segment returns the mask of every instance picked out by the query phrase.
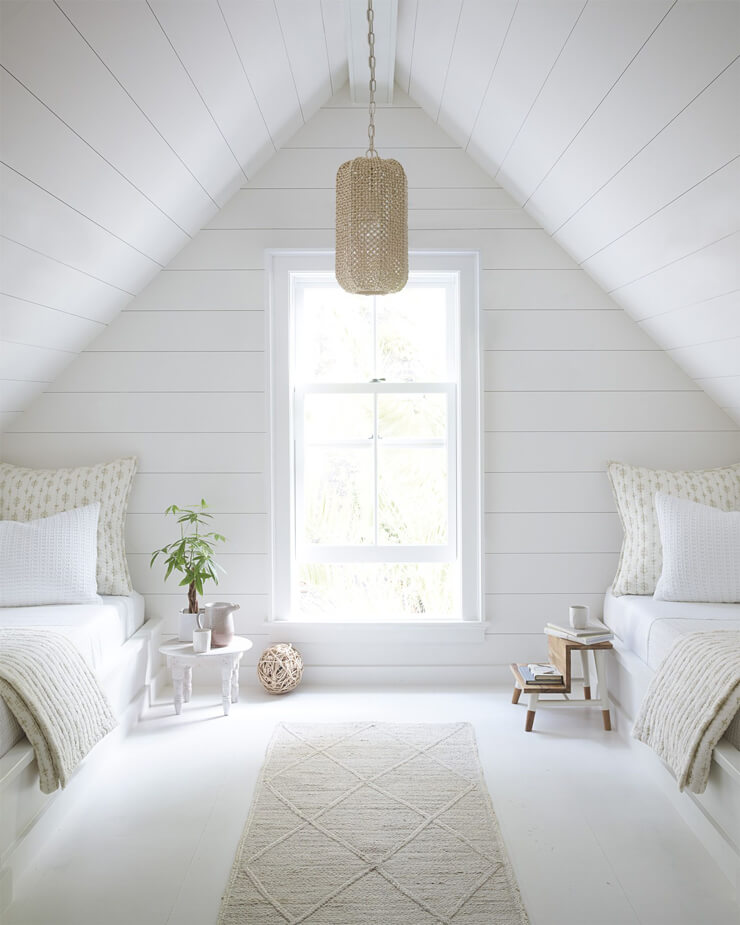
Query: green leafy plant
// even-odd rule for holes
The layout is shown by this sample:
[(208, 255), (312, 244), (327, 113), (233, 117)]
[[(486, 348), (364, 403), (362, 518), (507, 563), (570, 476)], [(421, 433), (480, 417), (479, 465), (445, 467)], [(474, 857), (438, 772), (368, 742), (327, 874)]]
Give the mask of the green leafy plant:
[(180, 538), (154, 552), (150, 561), (151, 568), (159, 556), (165, 556), (166, 571), (165, 582), (175, 570), (183, 575), (180, 586), (188, 586), (188, 613), (198, 613), (199, 607), (198, 596), (204, 593), (204, 585), (206, 581), (213, 581), (218, 584), (218, 572), (225, 573), (224, 569), (215, 560), (214, 544), (225, 541), (225, 536), (211, 531), (205, 532), (204, 528), (208, 528), (213, 515), (206, 513), (208, 506), (203, 498), (199, 504), (185, 509), (172, 504), (164, 513), (176, 517), (180, 528)]

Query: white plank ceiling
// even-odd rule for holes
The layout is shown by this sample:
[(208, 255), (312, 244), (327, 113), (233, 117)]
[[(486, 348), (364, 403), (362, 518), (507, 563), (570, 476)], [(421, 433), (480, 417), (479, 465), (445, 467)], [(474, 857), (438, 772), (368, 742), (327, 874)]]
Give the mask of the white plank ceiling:
[(396, 72), (400, 85), (551, 234), (590, 275), (736, 420), (740, 421), (740, 123), (740, 4), (735, 0), (692, 2), (664, 0), (400, 0)]
[(8, 426), (20, 413), (217, 212), (348, 78), (342, 0), (108, 0), (2, 1), (0, 5), (0, 339), (0, 425)]
[[(228, 201), (348, 79), (343, 0), (1, 0), (0, 5), (0, 81), (2, 129), (0, 136), (0, 339), (0, 426), (7, 426)], [(740, 3), (734, 0), (398, 0), (396, 80), (439, 125), (510, 192), (544, 228), (724, 408), (740, 423), (740, 232), (740, 121), (737, 116), (740, 42)]]

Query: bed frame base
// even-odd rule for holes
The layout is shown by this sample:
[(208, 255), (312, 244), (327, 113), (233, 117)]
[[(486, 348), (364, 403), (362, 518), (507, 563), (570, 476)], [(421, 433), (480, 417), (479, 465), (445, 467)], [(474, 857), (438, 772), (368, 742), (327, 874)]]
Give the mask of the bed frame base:
[[(39, 789), (39, 779), (33, 750), (25, 739), (13, 746), (0, 760), (0, 881), (0, 914), (9, 906), (13, 898), (13, 884), (38, 854), (45, 841), (75, 805), (84, 800), (88, 782), (138, 721), (144, 709), (149, 706), (155, 696), (156, 672), (159, 666), (157, 652), (161, 636), (160, 620), (148, 620), (121, 648), (121, 654), (109, 673), (115, 676), (114, 694), (110, 695), (120, 724), (100, 743), (77, 770), (65, 790), (46, 795)], [(108, 693), (109, 685), (104, 681)]]
[(615, 640), (614, 657), (609, 664), (609, 686), (610, 696), (616, 715), (616, 728), (620, 736), (628, 745), (647, 776), (654, 780), (676, 808), (684, 820), (731, 883), (735, 892), (735, 900), (740, 902), (740, 751), (722, 740), (715, 750), (708, 786), (704, 794), (680, 793), (672, 775), (652, 751), (631, 737), (633, 721), (653, 673), (650, 669), (631, 652)]

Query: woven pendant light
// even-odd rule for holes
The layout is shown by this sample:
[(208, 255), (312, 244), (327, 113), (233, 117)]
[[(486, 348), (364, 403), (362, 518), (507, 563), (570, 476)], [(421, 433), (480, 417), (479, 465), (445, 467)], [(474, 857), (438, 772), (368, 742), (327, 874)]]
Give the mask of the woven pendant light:
[(408, 200), (406, 175), (400, 163), (394, 159), (382, 159), (374, 147), (375, 92), (376, 88), (372, 0), (368, 0), (368, 36), (370, 77), (369, 86), (370, 94), (368, 135), (369, 145), (365, 155), (343, 163), (338, 170), (336, 180), (336, 241), (335, 274), (340, 287), (351, 293), (379, 295), (401, 291), (408, 279)]

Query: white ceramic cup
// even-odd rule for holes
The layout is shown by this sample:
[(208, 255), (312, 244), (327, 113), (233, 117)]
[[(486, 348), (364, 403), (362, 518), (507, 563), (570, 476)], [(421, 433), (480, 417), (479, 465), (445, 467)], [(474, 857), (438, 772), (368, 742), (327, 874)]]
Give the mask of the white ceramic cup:
[(211, 628), (207, 629), (193, 629), (193, 648), (194, 652), (199, 654), (209, 652), (211, 645)]
[(583, 629), (587, 626), (589, 617), (589, 605), (571, 605), (569, 608), (569, 615), (570, 625), (575, 629)]

